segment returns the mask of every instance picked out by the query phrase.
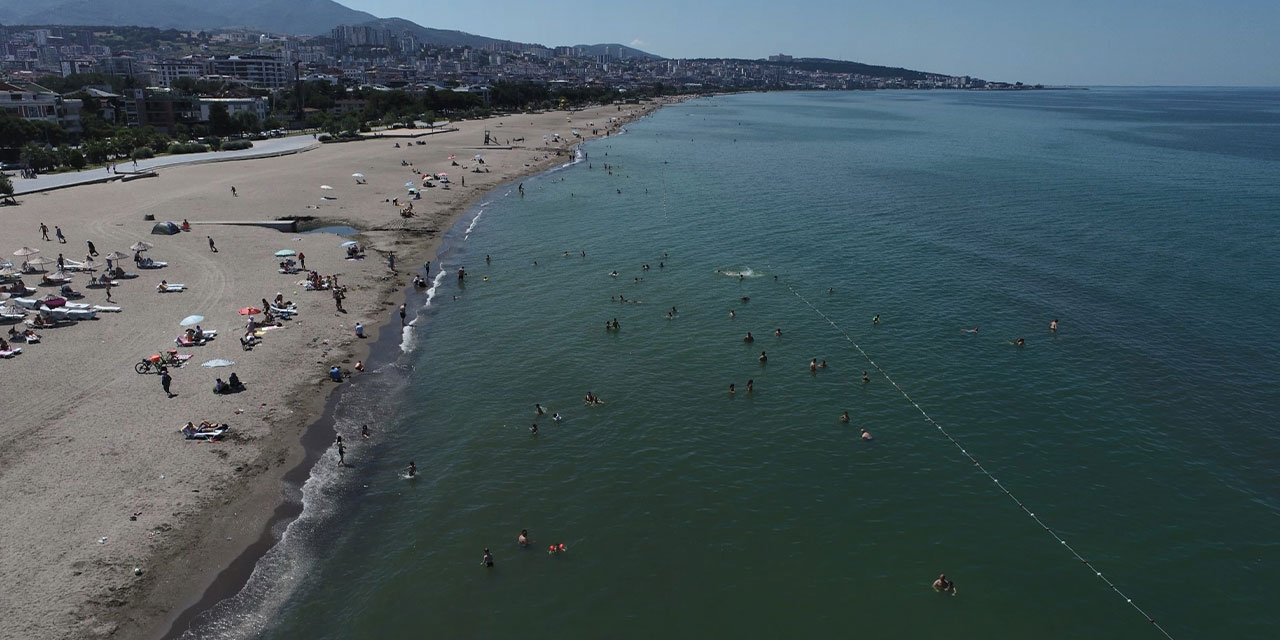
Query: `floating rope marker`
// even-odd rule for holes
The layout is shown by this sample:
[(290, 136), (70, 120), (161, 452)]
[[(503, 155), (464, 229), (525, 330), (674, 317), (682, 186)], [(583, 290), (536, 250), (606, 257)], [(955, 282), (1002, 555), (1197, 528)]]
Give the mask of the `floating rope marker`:
[(996, 477), (984, 467), (956, 440), (913, 399), (909, 395), (885, 370), (878, 365), (848, 333), (791, 286), (787, 283), (788, 290), (844, 337), (850, 345), (920, 413), (926, 422), (936, 427), (964, 456), (968, 457), (981, 472), (988, 477), (1022, 510), (1075, 557), (1094, 571), (1096, 576), (1105, 583), (1154, 626), (1168, 640), (1174, 639), (1157, 621), (1122, 592), (1113, 583), (1094, 567), (1060, 536), (1043, 522), (998, 481)]

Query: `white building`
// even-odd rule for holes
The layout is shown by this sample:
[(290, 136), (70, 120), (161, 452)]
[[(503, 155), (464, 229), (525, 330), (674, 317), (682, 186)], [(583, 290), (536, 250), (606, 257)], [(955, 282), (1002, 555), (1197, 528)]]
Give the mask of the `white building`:
[(258, 117), (259, 122), (265, 121), (269, 112), (269, 102), (267, 97), (260, 97), (236, 98), (199, 98), (200, 105), (201, 121), (209, 122), (210, 108), (216, 104), (221, 104), (226, 107), (227, 113), (232, 117), (241, 112), (250, 112)]
[(231, 76), (253, 87), (281, 88), (290, 85), (292, 78), (292, 65), (283, 59), (266, 56), (221, 56), (208, 59), (204, 63), (207, 74)]
[(156, 63), (152, 69), (155, 85), (165, 87), (172, 87), (174, 82), (181, 78), (199, 79), (204, 73), (204, 65), (200, 60), (187, 59), (177, 59), (163, 60)]

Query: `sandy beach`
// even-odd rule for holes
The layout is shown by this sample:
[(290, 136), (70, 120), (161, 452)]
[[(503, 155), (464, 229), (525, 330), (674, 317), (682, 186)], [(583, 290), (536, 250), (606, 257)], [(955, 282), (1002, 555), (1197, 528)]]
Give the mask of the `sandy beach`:
[[(568, 161), (578, 140), (570, 132), (612, 131), (658, 105), (625, 105), (454, 123), (457, 131), (412, 138), (388, 137), (422, 131), (383, 132), (383, 138), (322, 146), (313, 151), (277, 158), (164, 168), (155, 178), (83, 186), (19, 197), (20, 205), (2, 207), (5, 259), (22, 245), (38, 249), (41, 257), (83, 260), (89, 240), (103, 256), (143, 240), (156, 245), (146, 255), (169, 266), (147, 271), (122, 262), (137, 278), (119, 281), (107, 303), (104, 290), (86, 288), (90, 275), (76, 275), (72, 286), (87, 296), (77, 302), (121, 307), (73, 325), (38, 330), (44, 339), (0, 363), (0, 494), (0, 579), (9, 586), (0, 597), (1, 638), (159, 637), (203, 593), (219, 572), (255, 542), (284, 497), (282, 476), (303, 461), (302, 433), (319, 415), (330, 392), (340, 386), (326, 375), (332, 365), (352, 371), (383, 324), (398, 324), (403, 289), (437, 249), (441, 236), (476, 199), (500, 184)], [(175, 346), (184, 316), (204, 315), (203, 327), (220, 333), (204, 346), (177, 348), (192, 358), (171, 371), (173, 397), (165, 396), (159, 374), (134, 372), (139, 360)], [(297, 316), (264, 333), (260, 344), (246, 352), (238, 341), (247, 319), (236, 311), (280, 294), (297, 305)], [(340, 236), (326, 233), (293, 233), (213, 222), (268, 221), (287, 216), (312, 216), (312, 225), (350, 225), (363, 231), (353, 238), (368, 249), (364, 260), (347, 260)], [(306, 255), (306, 267), (349, 288), (340, 313), (329, 291), (306, 291), (305, 273), (279, 274), (274, 253), (287, 248)], [(401, 216), (407, 182), (422, 183), (421, 174), (447, 172), (451, 186), (423, 189), (410, 218)], [(221, 441), (186, 440), (179, 431), (187, 421), (228, 423), (231, 429)], [(153, 236), (147, 216), (192, 224), (191, 232)], [(247, 388), (238, 394), (215, 395), (213, 383), (235, 372)], [(63, 230), (67, 243), (41, 240), (40, 223)], [(157, 293), (160, 281), (186, 284), (183, 292)], [(27, 276), (38, 298), (57, 291)], [(234, 360), (235, 365), (210, 369), (200, 364), (215, 359)], [(355, 323), (364, 324), (366, 339), (356, 338)], [(483, 146), (486, 130), (499, 144)], [(396, 270), (388, 266), (388, 252), (395, 252)]]

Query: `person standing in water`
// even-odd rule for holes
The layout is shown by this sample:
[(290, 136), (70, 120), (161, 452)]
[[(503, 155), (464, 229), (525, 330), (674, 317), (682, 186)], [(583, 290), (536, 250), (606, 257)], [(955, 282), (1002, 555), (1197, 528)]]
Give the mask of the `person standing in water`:
[(406, 323), (407, 309), (406, 304), (402, 304), (399, 308), (399, 313), (401, 321), (403, 327)]
[(411, 478), (416, 476), (417, 471), (415, 461), (410, 461), (408, 465), (407, 472), (407, 476)]
[(530, 545), (529, 538), (529, 534), (527, 529), (523, 529), (519, 535), (517, 540), (518, 544), (522, 547), (527, 547)]
[(536, 436), (538, 435), (538, 425), (535, 423), (533, 423), (530, 429), (530, 431), (531, 435)]
[(1051, 321), (1050, 325), (1049, 325), (1051, 332), (1056, 333), (1058, 326), (1058, 319), (1055, 318), (1055, 319)]
[(945, 574), (941, 574), (933, 583), (933, 588), (940, 593), (948, 593), (953, 596), (957, 595), (957, 590), (954, 582), (947, 579)]
[(485, 547), (483, 551), (482, 560), (482, 566), (488, 568), (492, 568), (494, 565), (494, 560), (489, 548)]

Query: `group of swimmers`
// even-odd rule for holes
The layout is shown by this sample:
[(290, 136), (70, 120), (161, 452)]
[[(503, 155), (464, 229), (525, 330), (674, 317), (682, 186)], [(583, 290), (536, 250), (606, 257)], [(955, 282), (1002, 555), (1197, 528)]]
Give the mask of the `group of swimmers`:
[[(517, 543), (520, 548), (525, 549), (530, 548), (532, 544), (529, 533), (527, 529), (522, 529), (517, 538)], [(495, 564), (493, 555), (489, 547), (484, 547), (482, 554), (481, 566), (488, 568), (492, 568)], [(548, 547), (548, 555), (554, 555), (567, 552), (567, 545), (562, 542), (557, 544), (550, 544)]]

